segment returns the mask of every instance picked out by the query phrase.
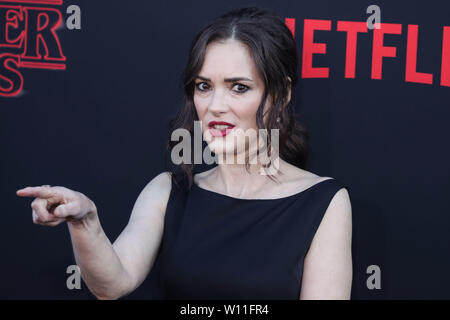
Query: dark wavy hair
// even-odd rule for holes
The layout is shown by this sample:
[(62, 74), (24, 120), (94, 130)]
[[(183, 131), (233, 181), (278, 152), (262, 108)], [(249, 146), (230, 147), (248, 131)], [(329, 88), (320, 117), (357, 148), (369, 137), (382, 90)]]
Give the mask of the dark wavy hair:
[[(165, 162), (167, 168), (167, 155), (178, 142), (171, 140), (171, 133), (176, 129), (183, 128), (188, 130), (193, 137), (195, 119), (199, 120), (193, 100), (195, 87), (195, 80), (201, 69), (204, 61), (207, 45), (215, 41), (224, 41), (230, 39), (238, 40), (248, 47), (257, 68), (257, 71), (264, 83), (264, 94), (256, 114), (256, 122), (259, 129), (279, 129), (279, 155), (281, 159), (300, 168), (306, 168), (308, 164), (309, 148), (308, 142), (309, 136), (307, 129), (297, 122), (292, 105), (292, 98), (288, 103), (289, 90), (294, 93), (293, 89), (298, 80), (299, 58), (296, 42), (290, 30), (280, 18), (272, 12), (255, 7), (247, 7), (232, 10), (208, 23), (194, 38), (192, 42), (187, 63), (180, 79), (184, 93), (183, 100), (184, 105), (169, 122), (170, 129), (168, 142), (166, 147)], [(192, 152), (192, 158), (189, 164), (180, 163), (181, 170), (172, 175), (173, 180), (177, 185), (180, 180), (187, 181), (187, 188), (191, 188), (193, 181), (193, 172), (194, 164)], [(272, 98), (273, 105), (269, 109), (266, 124), (263, 120), (263, 110), (269, 94)], [(268, 135), (268, 147), (270, 151), (270, 135)], [(280, 116), (280, 123), (277, 122), (276, 118)], [(250, 166), (246, 163), (247, 171)]]

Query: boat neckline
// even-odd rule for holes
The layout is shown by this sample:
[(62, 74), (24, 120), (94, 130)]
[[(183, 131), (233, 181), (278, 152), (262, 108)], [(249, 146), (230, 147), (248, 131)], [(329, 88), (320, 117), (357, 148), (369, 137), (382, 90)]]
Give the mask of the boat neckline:
[(330, 178), (322, 180), (307, 188), (303, 190), (290, 195), (278, 198), (241, 198), (235, 197), (221, 193), (207, 189), (203, 188), (199, 186), (195, 183), (193, 183), (193, 186), (202, 191), (209, 193), (215, 194), (215, 195), (233, 199), (238, 200), (251, 201), (270, 201), (270, 200), (274, 201), (286, 199), (301, 195), (302, 194), (312, 189), (326, 181), (333, 180), (335, 179), (331, 177)]

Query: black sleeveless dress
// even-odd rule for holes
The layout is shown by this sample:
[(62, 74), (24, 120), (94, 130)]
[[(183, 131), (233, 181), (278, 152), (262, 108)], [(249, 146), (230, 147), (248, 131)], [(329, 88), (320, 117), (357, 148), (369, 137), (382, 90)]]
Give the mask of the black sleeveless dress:
[(190, 190), (179, 188), (172, 181), (172, 188), (166, 210), (162, 241), (154, 264), (149, 276), (152, 299), (247, 299), (288, 299), (299, 300), (300, 294), (304, 259), (321, 221), (334, 195), (342, 188), (350, 189), (335, 178), (329, 178), (293, 195), (276, 199), (242, 199), (228, 196), (201, 188), (195, 184)]

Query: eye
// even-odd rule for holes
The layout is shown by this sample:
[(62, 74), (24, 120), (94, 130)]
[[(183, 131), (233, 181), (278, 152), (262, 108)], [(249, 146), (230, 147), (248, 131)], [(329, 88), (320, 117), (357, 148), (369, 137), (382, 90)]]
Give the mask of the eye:
[(238, 90), (234, 90), (238, 93), (243, 93), (249, 90), (249, 87), (245, 85), (237, 83), (232, 87), (234, 88), (238, 88)]
[[(249, 90), (250, 88), (247, 86), (239, 83), (235, 83), (237, 84), (234, 84), (233, 89), (237, 88), (235, 89), (237, 90), (232, 90), (239, 94), (243, 93)], [(208, 90), (209, 90), (209, 84), (205, 82), (199, 82), (198, 84), (197, 82), (195, 86), (199, 91), (204, 92)]]
[[(206, 82), (198, 82), (200, 83), (196, 83), (196, 85), (195, 85), (198, 90), (204, 92), (202, 91), (206, 91), (209, 86)], [(201, 86), (204, 85), (206, 85), (206, 89), (205, 86)]]

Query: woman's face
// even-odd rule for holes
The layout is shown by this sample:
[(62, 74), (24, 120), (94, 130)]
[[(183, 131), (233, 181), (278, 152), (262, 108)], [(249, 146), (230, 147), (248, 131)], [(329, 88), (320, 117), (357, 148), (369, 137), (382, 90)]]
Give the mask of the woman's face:
[[(247, 130), (250, 146), (254, 146), (256, 141), (248, 132), (253, 131), (257, 135), (256, 113), (264, 92), (264, 84), (260, 78), (253, 60), (247, 47), (242, 43), (236, 40), (228, 40), (224, 42), (213, 42), (208, 45), (203, 66), (195, 82), (194, 102), (199, 119), (202, 125), (202, 130), (204, 138), (212, 152), (219, 154), (242, 154), (246, 149), (245, 141), (242, 137)], [(226, 130), (210, 128), (211, 121), (222, 121), (235, 126)]]

